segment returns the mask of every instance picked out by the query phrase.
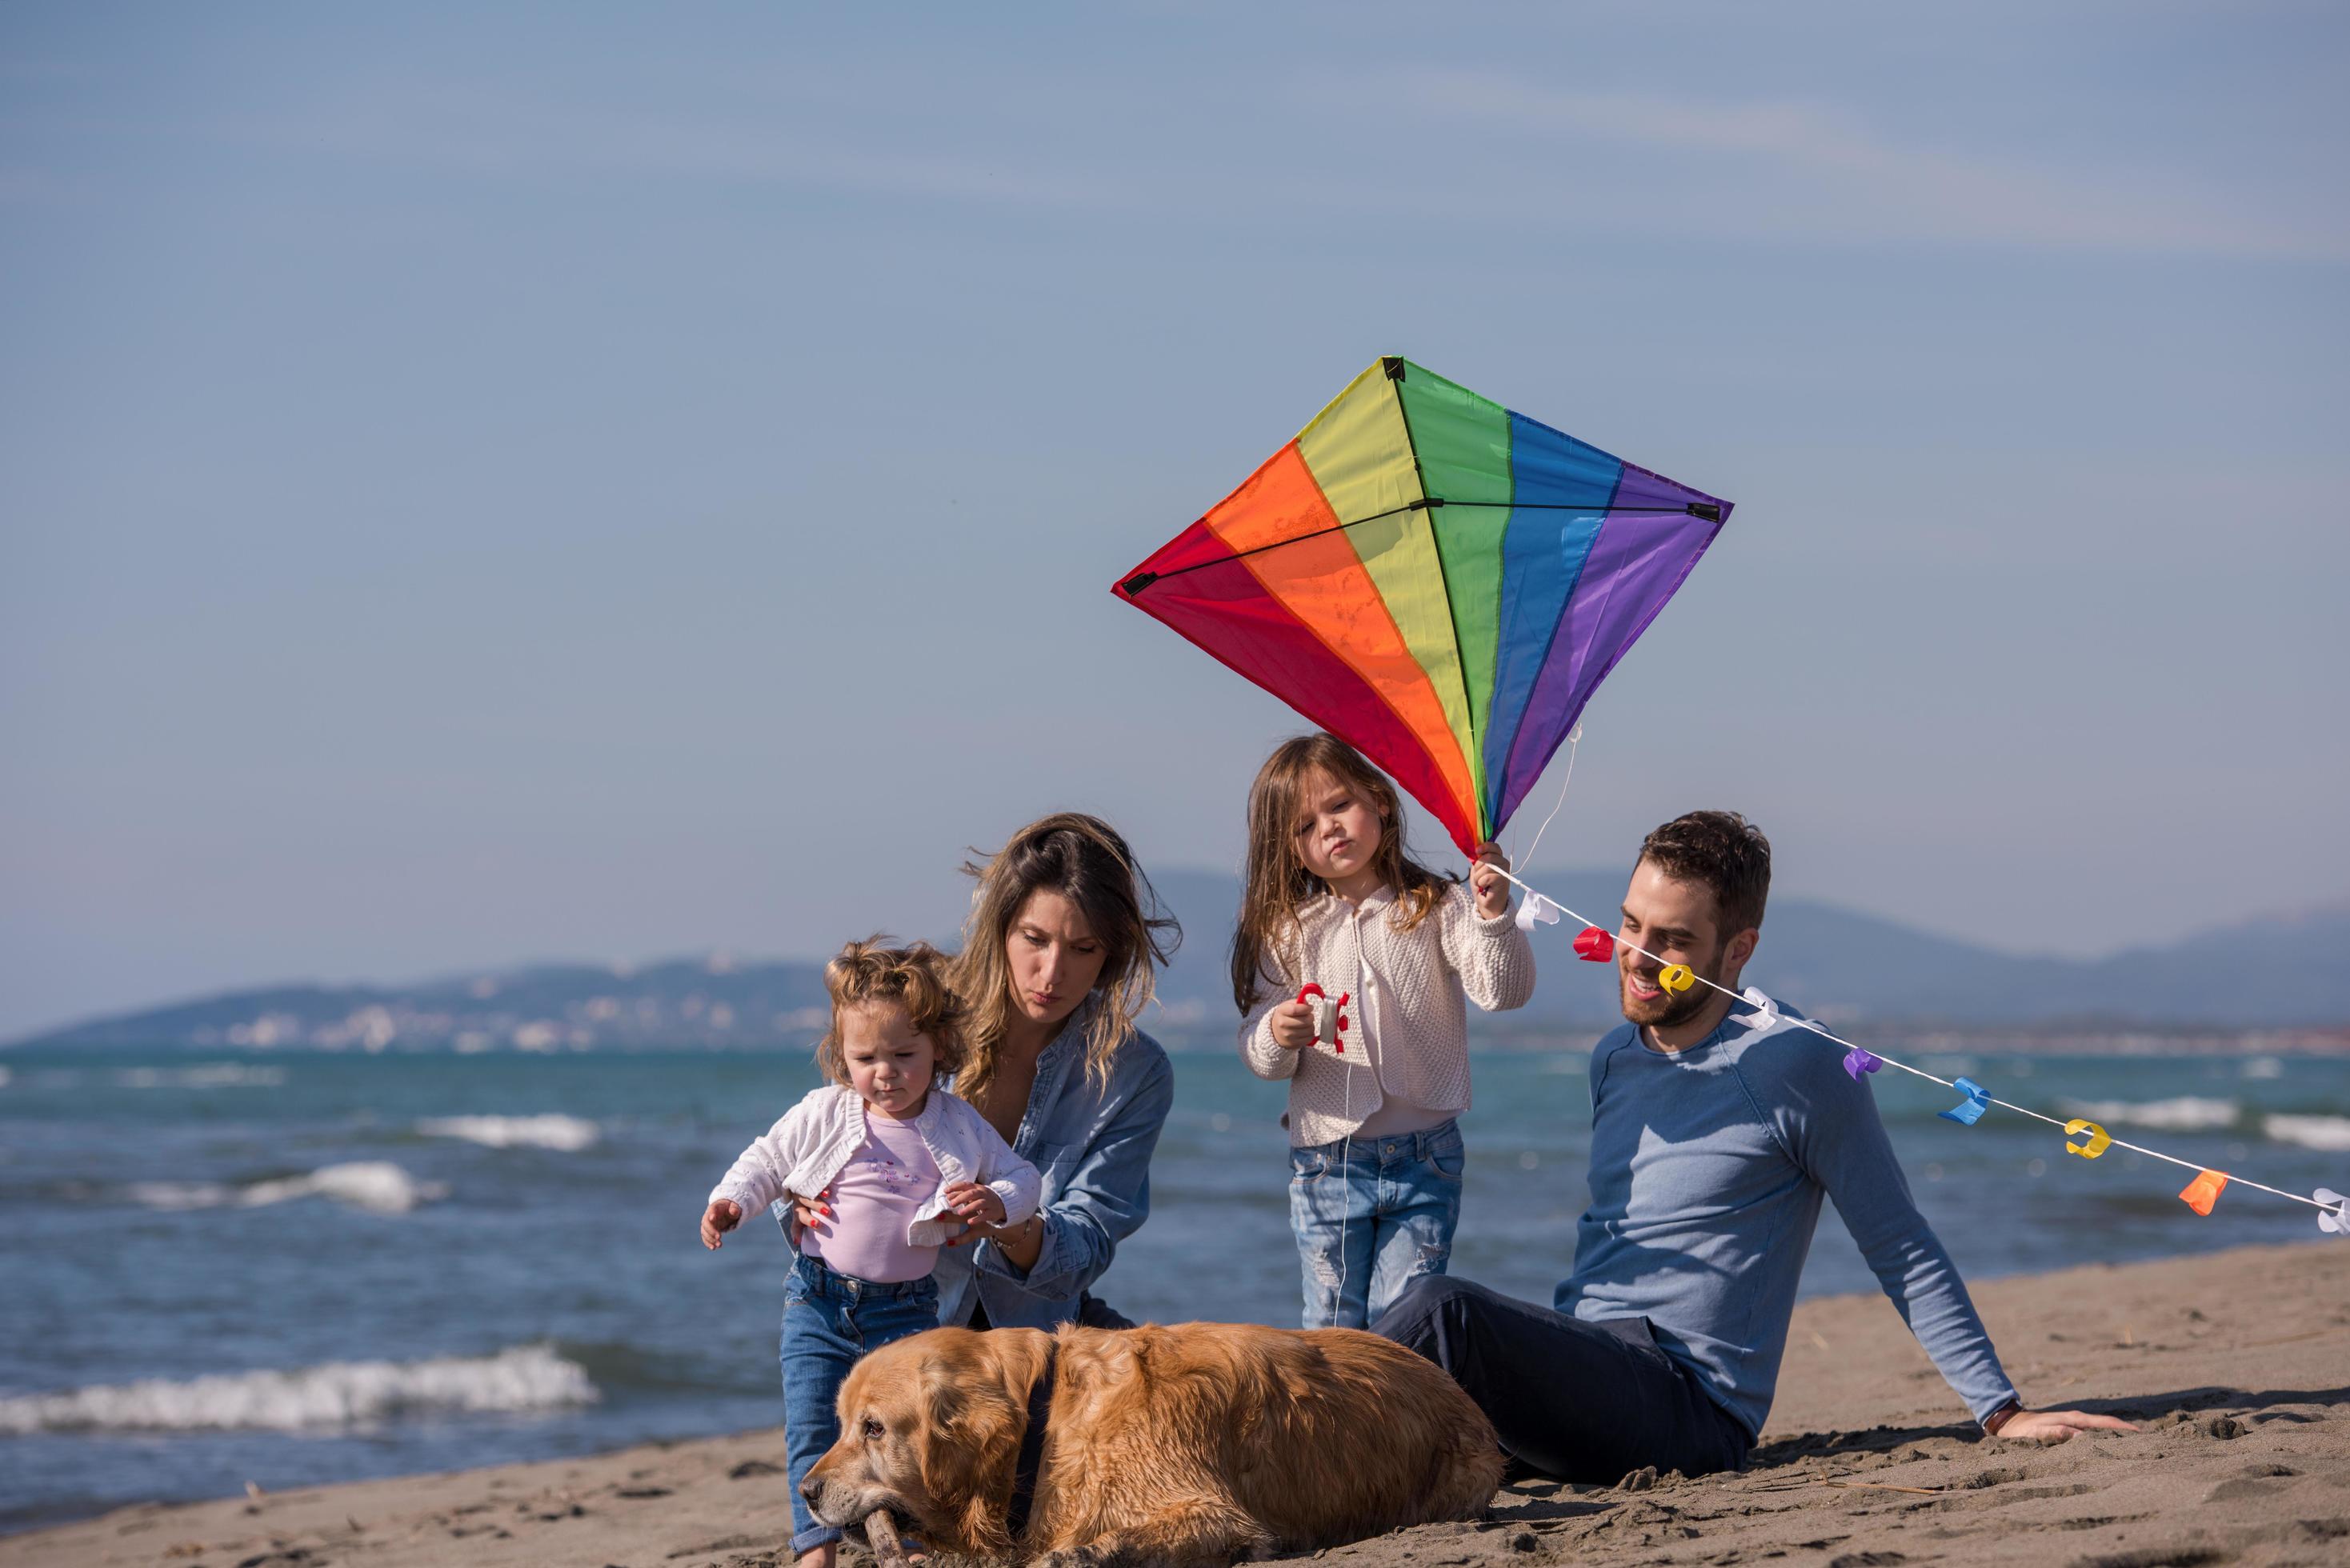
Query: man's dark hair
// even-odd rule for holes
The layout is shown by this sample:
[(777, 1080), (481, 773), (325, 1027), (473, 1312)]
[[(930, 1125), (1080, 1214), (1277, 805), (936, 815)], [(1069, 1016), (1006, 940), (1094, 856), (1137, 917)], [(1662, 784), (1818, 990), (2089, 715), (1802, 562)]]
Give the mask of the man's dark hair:
[(1688, 813), (1651, 831), (1642, 842), (1639, 857), (1673, 878), (1705, 885), (1715, 897), (1721, 937), (1761, 926), (1766, 907), (1771, 874), (1771, 850), (1765, 835), (1738, 813), (1703, 810)]

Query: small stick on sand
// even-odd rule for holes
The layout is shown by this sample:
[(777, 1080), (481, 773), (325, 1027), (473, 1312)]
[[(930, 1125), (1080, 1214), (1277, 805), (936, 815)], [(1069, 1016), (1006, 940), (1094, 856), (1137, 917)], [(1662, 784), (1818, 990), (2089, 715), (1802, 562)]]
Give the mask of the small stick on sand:
[(887, 1511), (878, 1510), (867, 1517), (865, 1523), (867, 1536), (879, 1568), (909, 1568), (908, 1559), (895, 1523)]

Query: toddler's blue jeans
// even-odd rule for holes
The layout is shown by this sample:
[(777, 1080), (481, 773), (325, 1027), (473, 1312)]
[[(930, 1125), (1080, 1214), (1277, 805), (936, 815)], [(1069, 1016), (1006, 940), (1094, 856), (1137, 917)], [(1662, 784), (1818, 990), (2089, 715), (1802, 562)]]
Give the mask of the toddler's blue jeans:
[(799, 1490), (803, 1479), (839, 1437), (836, 1400), (853, 1364), (867, 1352), (937, 1325), (939, 1296), (931, 1278), (897, 1283), (877, 1283), (832, 1271), (816, 1258), (800, 1256), (787, 1277), (780, 1344), (780, 1361), (785, 1408), (787, 1475), (795, 1529), (791, 1546), (795, 1555), (842, 1537), (841, 1530), (816, 1521)]
[(1291, 1215), (1303, 1264), (1304, 1327), (1367, 1327), (1415, 1277), (1446, 1272), (1460, 1206), (1466, 1150), (1456, 1120), (1449, 1119), (1420, 1132), (1292, 1148)]

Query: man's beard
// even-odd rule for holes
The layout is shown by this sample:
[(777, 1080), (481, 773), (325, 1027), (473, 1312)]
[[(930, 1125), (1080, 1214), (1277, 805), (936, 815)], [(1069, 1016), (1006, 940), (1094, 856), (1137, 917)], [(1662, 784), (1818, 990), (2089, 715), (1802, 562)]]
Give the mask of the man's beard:
[(1629, 993), (1627, 971), (1619, 968), (1619, 1002), (1624, 1017), (1638, 1025), (1652, 1028), (1674, 1028), (1698, 1016), (1709, 1004), (1716, 994), (1706, 982), (1718, 982), (1719, 950), (1712, 964), (1690, 966), (1696, 979), (1688, 991), (1678, 993), (1663, 992), (1653, 1001), (1638, 1001)]

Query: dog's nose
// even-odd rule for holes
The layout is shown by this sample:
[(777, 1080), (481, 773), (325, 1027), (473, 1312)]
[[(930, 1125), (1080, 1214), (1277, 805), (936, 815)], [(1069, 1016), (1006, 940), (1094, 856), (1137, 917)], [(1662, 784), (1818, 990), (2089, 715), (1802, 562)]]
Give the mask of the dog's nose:
[(798, 1489), (803, 1499), (813, 1503), (821, 1489), (821, 1483), (817, 1478), (812, 1474), (804, 1478)]

